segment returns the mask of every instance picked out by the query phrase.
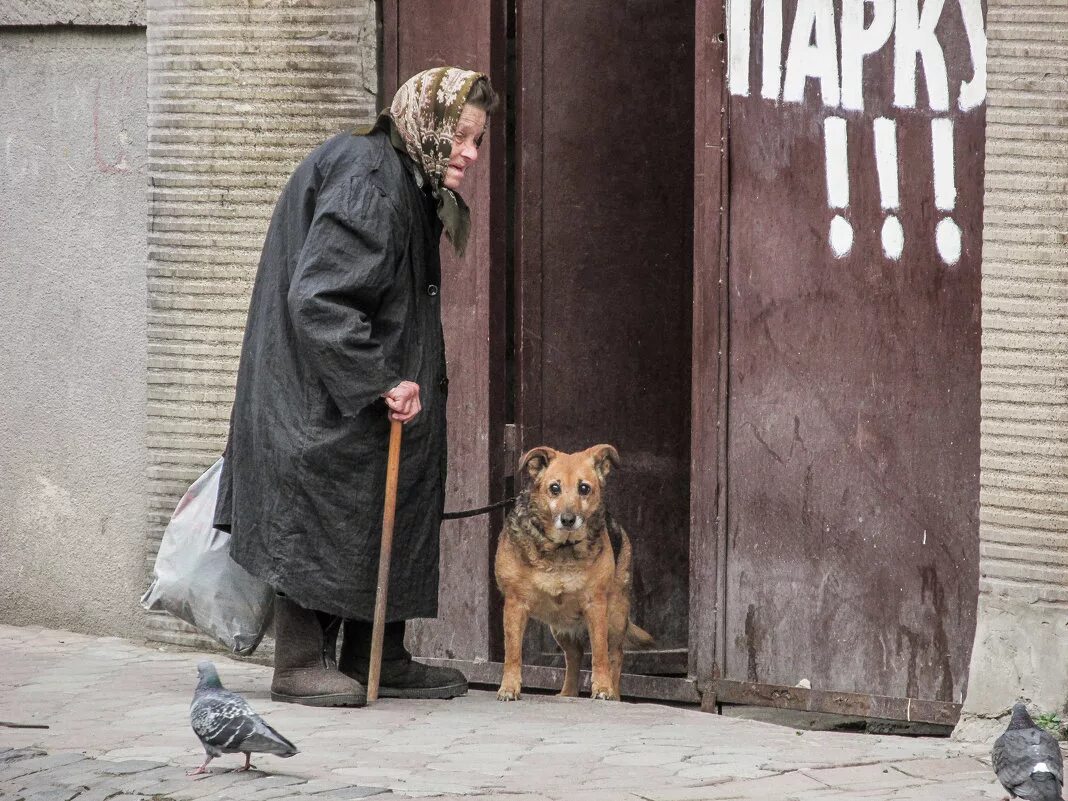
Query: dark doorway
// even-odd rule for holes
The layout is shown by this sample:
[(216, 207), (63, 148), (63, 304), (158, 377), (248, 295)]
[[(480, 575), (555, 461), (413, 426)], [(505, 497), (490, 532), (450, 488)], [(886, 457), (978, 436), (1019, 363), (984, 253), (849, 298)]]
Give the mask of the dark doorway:
[[(569, 452), (607, 441), (619, 450), (623, 465), (609, 480), (610, 507), (633, 539), (638, 573), (633, 616), (656, 637), (660, 649), (655, 656), (628, 657), (626, 671), (686, 675), (688, 593), (693, 182), (693, 0), (643, 2), (547, 0), (520, 4), (517, 16), (517, 302), (518, 378), (516, 393), (521, 449), (543, 444)], [(526, 652), (531, 663), (562, 664), (555, 641), (539, 625)]]

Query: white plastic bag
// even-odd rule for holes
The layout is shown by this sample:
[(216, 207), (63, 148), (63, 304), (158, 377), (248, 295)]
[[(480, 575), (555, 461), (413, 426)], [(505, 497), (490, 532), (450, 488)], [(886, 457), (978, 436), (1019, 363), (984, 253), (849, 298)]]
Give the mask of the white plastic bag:
[(192, 484), (179, 502), (164, 533), (154, 567), (152, 583), (139, 602), (147, 610), (163, 610), (185, 621), (239, 655), (249, 655), (255, 650), (269, 625), (273, 607), (273, 591), (266, 583), (248, 573), (229, 557), (229, 534), (214, 528), (213, 521), (223, 460), (221, 458)]

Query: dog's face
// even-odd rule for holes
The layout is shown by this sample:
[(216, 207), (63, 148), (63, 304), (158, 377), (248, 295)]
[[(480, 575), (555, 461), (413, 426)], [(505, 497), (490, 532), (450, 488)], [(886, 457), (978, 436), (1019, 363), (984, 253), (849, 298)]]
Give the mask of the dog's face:
[(612, 467), (620, 464), (619, 456), (613, 445), (601, 444), (580, 452), (569, 454), (545, 447), (534, 448), (523, 455), (519, 465), (520, 472), (525, 469), (532, 479), (530, 495), (532, 511), (539, 517), (542, 530), (556, 546), (571, 545), (584, 541), (588, 535), (587, 522), (602, 506), (605, 481)]

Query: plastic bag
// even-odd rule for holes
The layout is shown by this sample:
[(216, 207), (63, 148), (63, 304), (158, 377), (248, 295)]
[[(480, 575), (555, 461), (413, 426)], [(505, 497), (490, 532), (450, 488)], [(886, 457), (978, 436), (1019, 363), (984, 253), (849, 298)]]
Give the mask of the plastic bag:
[(251, 575), (229, 557), (229, 534), (213, 527), (213, 522), (223, 458), (220, 458), (190, 486), (178, 504), (165, 530), (154, 567), (151, 585), (141, 599), (140, 604), (147, 610), (163, 610), (185, 621), (238, 655), (249, 655), (255, 650), (269, 625), (273, 609), (273, 591), (266, 583)]

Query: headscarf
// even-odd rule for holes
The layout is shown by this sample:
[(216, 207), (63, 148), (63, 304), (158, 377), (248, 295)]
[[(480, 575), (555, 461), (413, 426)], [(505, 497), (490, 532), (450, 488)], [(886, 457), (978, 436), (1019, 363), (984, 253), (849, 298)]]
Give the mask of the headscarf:
[(388, 129), (392, 143), (397, 150), (404, 152), (415, 162), (437, 203), (437, 213), (447, 236), (458, 254), (462, 255), (465, 250), (470, 228), (470, 212), (465, 202), (456, 192), (443, 185), (451, 153), (454, 135), (464, 106), (473, 84), (485, 74), (453, 67), (439, 67), (423, 71), (408, 79), (398, 90), (388, 111), (383, 111), (369, 132)]

